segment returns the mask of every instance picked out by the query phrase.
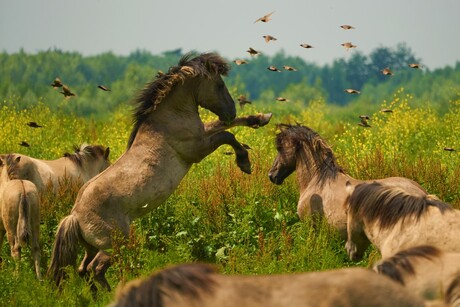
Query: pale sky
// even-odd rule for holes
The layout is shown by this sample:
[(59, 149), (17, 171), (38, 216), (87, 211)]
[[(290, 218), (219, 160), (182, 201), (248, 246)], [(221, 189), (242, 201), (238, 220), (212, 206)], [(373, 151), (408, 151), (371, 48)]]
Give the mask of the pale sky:
[[(0, 0), (0, 51), (12, 53), (23, 49), (30, 53), (56, 48), (65, 51), (76, 51), (86, 55), (94, 55), (109, 51), (119, 55), (126, 55), (138, 49), (156, 54), (179, 48), (186, 52), (193, 50), (201, 52), (214, 51), (229, 59), (248, 58), (247, 48), (252, 47), (270, 56), (282, 50), (288, 55), (303, 57), (305, 61), (323, 65), (338, 58), (349, 57), (355, 50), (346, 52), (340, 44), (348, 41), (358, 46), (356, 49), (367, 55), (377, 47), (395, 48), (398, 43), (405, 43), (428, 68), (433, 69), (448, 65), (453, 66), (460, 60), (460, 17), (460, 0), (320, 0), (316, 1), (300, 0), (153, 0)], [(253, 22), (258, 18), (273, 11), (272, 20), (267, 23)], [(270, 34), (279, 40), (267, 44), (261, 36)], [(343, 24), (350, 24), (357, 29), (345, 31), (339, 28)], [(315, 46), (311, 50), (300, 47), (301, 42)]]

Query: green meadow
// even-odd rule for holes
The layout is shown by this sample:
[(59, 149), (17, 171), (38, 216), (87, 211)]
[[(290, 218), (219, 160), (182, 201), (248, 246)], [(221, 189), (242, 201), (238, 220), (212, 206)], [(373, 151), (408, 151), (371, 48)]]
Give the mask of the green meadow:
[[(114, 235), (113, 264), (106, 275), (114, 289), (128, 281), (169, 265), (190, 262), (203, 262), (215, 264), (224, 274), (264, 274), (314, 271), (353, 266), (368, 266), (380, 257), (378, 252), (370, 248), (363, 262), (355, 263), (348, 260), (342, 239), (322, 220), (319, 227), (311, 228), (311, 220), (299, 220), (296, 209), (299, 193), (293, 174), (280, 186), (272, 184), (268, 178), (268, 172), (276, 155), (274, 143), (278, 123), (300, 123), (314, 129), (331, 145), (339, 163), (352, 177), (363, 179), (402, 176), (415, 180), (431, 193), (460, 209), (460, 94), (447, 102), (443, 101), (447, 106), (442, 113), (433, 108), (420, 105), (407, 90), (400, 88), (387, 97), (382, 97), (366, 110), (371, 128), (365, 128), (357, 125), (361, 113), (357, 107), (331, 106), (319, 98), (306, 102), (294, 99), (283, 103), (261, 97), (243, 108), (238, 107), (238, 116), (272, 111), (273, 117), (269, 125), (255, 130), (241, 127), (231, 129), (239, 141), (249, 145), (253, 172), (250, 176), (242, 173), (234, 163), (235, 156), (226, 154), (230, 147), (222, 147), (191, 169), (173, 195), (162, 205), (146, 216), (133, 223), (129, 239)], [(57, 159), (80, 143), (100, 144), (110, 147), (112, 163), (124, 152), (131, 129), (131, 111), (129, 105), (123, 105), (102, 118), (79, 117), (58, 108), (50, 108), (38, 98), (27, 107), (18, 107), (14, 97), (2, 100), (0, 112), (0, 153), (16, 152), (43, 159)], [(23, 248), (23, 257), (17, 267), (11, 257), (6, 239), (1, 247), (0, 280), (0, 306), (104, 306), (112, 300), (114, 292), (99, 291), (97, 298), (93, 298), (87, 284), (70, 268), (68, 277), (60, 293), (50, 280), (38, 281), (34, 275), (29, 250)], [(47, 269), (57, 224), (72, 208), (78, 189), (71, 182), (64, 182), (58, 194), (46, 193), (41, 200), (41, 221), (42, 273)], [(215, 116), (201, 109), (203, 121), (215, 120)], [(24, 124), (33, 121), (43, 124), (45, 128), (33, 129)], [(17, 145), (25, 139), (31, 146), (27, 148)], [(237, 89), (231, 87), (232, 96), (237, 97)], [(392, 113), (380, 112), (384, 108), (392, 108)], [(458, 151), (445, 151), (445, 147), (454, 148)], [(72, 104), (72, 99), (62, 103)]]

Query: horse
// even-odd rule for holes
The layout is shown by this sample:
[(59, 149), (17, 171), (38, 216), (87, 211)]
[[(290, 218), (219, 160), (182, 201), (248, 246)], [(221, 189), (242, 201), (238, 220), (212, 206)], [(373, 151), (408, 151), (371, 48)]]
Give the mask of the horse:
[(16, 156), (21, 157), (20, 161), (11, 172), (12, 179), (23, 179), (31, 181), (35, 184), (40, 192), (45, 192), (50, 185), (52, 191), (57, 191), (63, 179), (69, 179), (81, 182), (80, 186), (105, 169), (110, 165), (109, 157), (110, 149), (99, 145), (93, 145), (83, 144), (79, 147), (75, 147), (74, 153), (65, 153), (64, 156), (55, 160), (42, 160), (20, 154), (13, 154)]
[[(190, 54), (183, 55), (178, 65), (170, 68), (167, 73), (158, 74), (154, 80), (146, 85), (135, 100), (134, 123), (126, 151), (107, 169), (87, 182), (80, 190), (71, 213), (60, 221), (57, 231), (48, 272), (58, 286), (64, 276), (64, 267), (76, 264), (79, 243), (85, 247), (85, 255), (78, 269), (79, 275), (86, 278), (90, 275), (104, 288), (110, 291), (110, 286), (105, 277), (105, 272), (110, 265), (111, 260), (112, 235), (116, 232), (128, 236), (130, 223), (135, 219), (145, 215), (163, 203), (173, 192), (194, 163), (198, 163), (222, 145), (226, 144), (232, 146), (236, 154), (236, 163), (244, 173), (252, 173), (248, 152), (227, 129), (237, 125), (255, 128), (268, 124), (272, 114), (259, 114), (236, 119), (236, 106), (221, 76), (226, 76), (230, 68), (229, 64), (216, 53), (204, 53), (194, 57)], [(218, 121), (206, 124), (202, 123), (198, 110), (199, 106), (208, 109), (219, 117)], [(96, 293), (98, 287), (93, 283), (90, 288)]]
[(363, 183), (355, 187), (345, 202), (347, 214), (347, 241), (345, 247), (351, 260), (360, 260), (364, 252), (371, 243), (379, 250), (383, 258), (387, 258), (404, 249), (420, 245), (432, 245), (446, 252), (460, 252), (460, 237), (457, 232), (460, 227), (460, 210), (453, 209), (449, 204), (443, 202), (433, 195), (414, 196), (397, 186), (384, 185), (378, 182)]
[(108, 306), (115, 307), (148, 306), (154, 307), (183, 306), (238, 306), (242, 307), (249, 306), (253, 307), (260, 306), (268, 307), (273, 306), (418, 306), (424, 306), (422, 300), (408, 291), (395, 282), (368, 269), (362, 268), (350, 268), (316, 272), (288, 274), (258, 275), (228, 275), (220, 274), (210, 265), (196, 263), (178, 265), (164, 269), (145, 278), (141, 278), (128, 282), (125, 286), (118, 289), (114, 301)]
[(37, 188), (31, 181), (25, 180), (10, 179), (8, 172), (11, 169), (20, 161), (21, 157), (12, 155), (6, 155), (0, 158), (0, 165), (2, 169), (0, 176), (0, 248), (2, 245), (5, 234), (9, 243), (12, 257), (18, 261), (21, 257), (21, 248), (29, 245), (34, 260), (35, 272), (38, 279), (41, 280), (40, 263), (41, 253), (40, 255), (39, 234), (40, 218), (39, 209), (39, 196)]
[(427, 245), (421, 245), (400, 251), (392, 256), (381, 260), (372, 267), (378, 273), (385, 275), (398, 282), (406, 288), (412, 293), (416, 294), (426, 300), (440, 300), (449, 297), (448, 301), (452, 300), (454, 289), (456, 289), (460, 280), (460, 253), (446, 253), (433, 246)]
[[(275, 142), (277, 151), (277, 155), (268, 174), (270, 179), (274, 184), (281, 185), (290, 174), (296, 172), (300, 195), (297, 206), (297, 213), (301, 219), (313, 215), (319, 215), (325, 217), (328, 223), (339, 232), (342, 238), (346, 240), (346, 224), (347, 216), (342, 204), (348, 195), (346, 183), (352, 187), (367, 181), (355, 179), (348, 175), (338, 163), (331, 148), (323, 138), (311, 128), (301, 125), (279, 124), (280, 131), (276, 136)], [(386, 184), (397, 185), (415, 195), (427, 195), (426, 191), (417, 183), (412, 180), (401, 177), (387, 177), (376, 181)]]

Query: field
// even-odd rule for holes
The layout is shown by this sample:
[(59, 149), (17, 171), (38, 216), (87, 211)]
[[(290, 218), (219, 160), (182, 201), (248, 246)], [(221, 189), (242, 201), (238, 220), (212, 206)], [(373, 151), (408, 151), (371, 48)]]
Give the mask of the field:
[[(225, 155), (229, 148), (223, 147), (192, 168), (175, 192), (166, 203), (133, 224), (130, 239), (115, 236), (114, 263), (107, 274), (110, 283), (113, 287), (171, 264), (200, 261), (216, 264), (221, 272), (228, 274), (263, 274), (312, 271), (353, 266), (367, 266), (380, 257), (372, 247), (362, 262), (354, 263), (347, 259), (343, 243), (323, 220), (318, 229), (312, 229), (310, 220), (299, 221), (296, 210), (299, 195), (294, 174), (281, 187), (270, 183), (267, 174), (276, 153), (274, 142), (277, 123), (301, 123), (315, 129), (332, 147), (339, 163), (353, 177), (363, 179), (402, 176), (415, 180), (431, 193), (460, 209), (460, 97), (450, 102), (449, 111), (441, 115), (428, 108), (416, 108), (411, 94), (400, 89), (391, 97), (376, 104), (370, 120), (371, 128), (358, 127), (359, 115), (346, 108), (332, 107), (320, 101), (312, 101), (306, 108), (302, 103), (294, 101), (284, 104), (257, 102), (238, 110), (240, 116), (260, 112), (273, 112), (273, 120), (268, 126), (255, 130), (240, 127), (232, 129), (238, 140), (251, 146), (250, 157), (253, 167), (252, 175), (243, 174), (234, 163), (234, 155)], [(17, 152), (44, 159), (55, 159), (81, 143), (100, 144), (111, 147), (111, 162), (115, 161), (125, 150), (131, 127), (131, 115), (128, 107), (122, 107), (106, 119), (78, 118), (59, 111), (52, 111), (41, 102), (22, 110), (17, 109), (12, 101), (4, 100), (0, 112), (0, 153)], [(103, 306), (112, 300), (113, 294), (101, 291), (96, 299), (92, 298), (88, 285), (71, 270), (61, 292), (48, 280), (40, 282), (35, 278), (28, 249), (17, 269), (10, 255), (8, 246), (5, 241), (1, 247), (0, 280), (0, 306)], [(47, 269), (57, 224), (71, 209), (78, 190), (73, 184), (64, 182), (57, 196), (47, 192), (41, 199), (41, 216), (42, 272)], [(29, 121), (35, 121), (44, 125), (42, 129), (32, 129), (24, 124)], [(202, 116), (206, 121), (215, 118), (203, 109)], [(338, 118), (355, 117), (357, 122), (344, 122)], [(32, 146), (27, 148), (17, 145), (24, 139)], [(380, 108), (391, 108), (393, 113), (381, 113)], [(445, 151), (445, 147), (454, 148), (458, 151)]]

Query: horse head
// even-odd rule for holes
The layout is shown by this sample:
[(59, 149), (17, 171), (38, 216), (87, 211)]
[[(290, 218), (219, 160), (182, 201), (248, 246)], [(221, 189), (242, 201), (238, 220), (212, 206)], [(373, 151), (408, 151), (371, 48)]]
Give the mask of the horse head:
[(282, 125), (277, 126), (281, 129), (281, 132), (277, 134), (275, 142), (276, 142), (277, 155), (268, 174), (271, 181), (272, 182), (279, 185), (283, 183), (285, 178), (286, 178), (296, 170), (296, 161), (297, 147), (296, 143), (292, 141), (292, 139), (286, 136), (286, 130), (290, 127), (287, 125)]
[(179, 63), (182, 72), (193, 77), (192, 80), (196, 82), (194, 95), (197, 104), (204, 108), (209, 110), (218, 116), (221, 121), (227, 122), (233, 120), (236, 116), (236, 108), (235, 103), (230, 94), (223, 80), (222, 76), (226, 76), (230, 70), (230, 66), (218, 55), (214, 53), (206, 53), (190, 60), (185, 56)]

